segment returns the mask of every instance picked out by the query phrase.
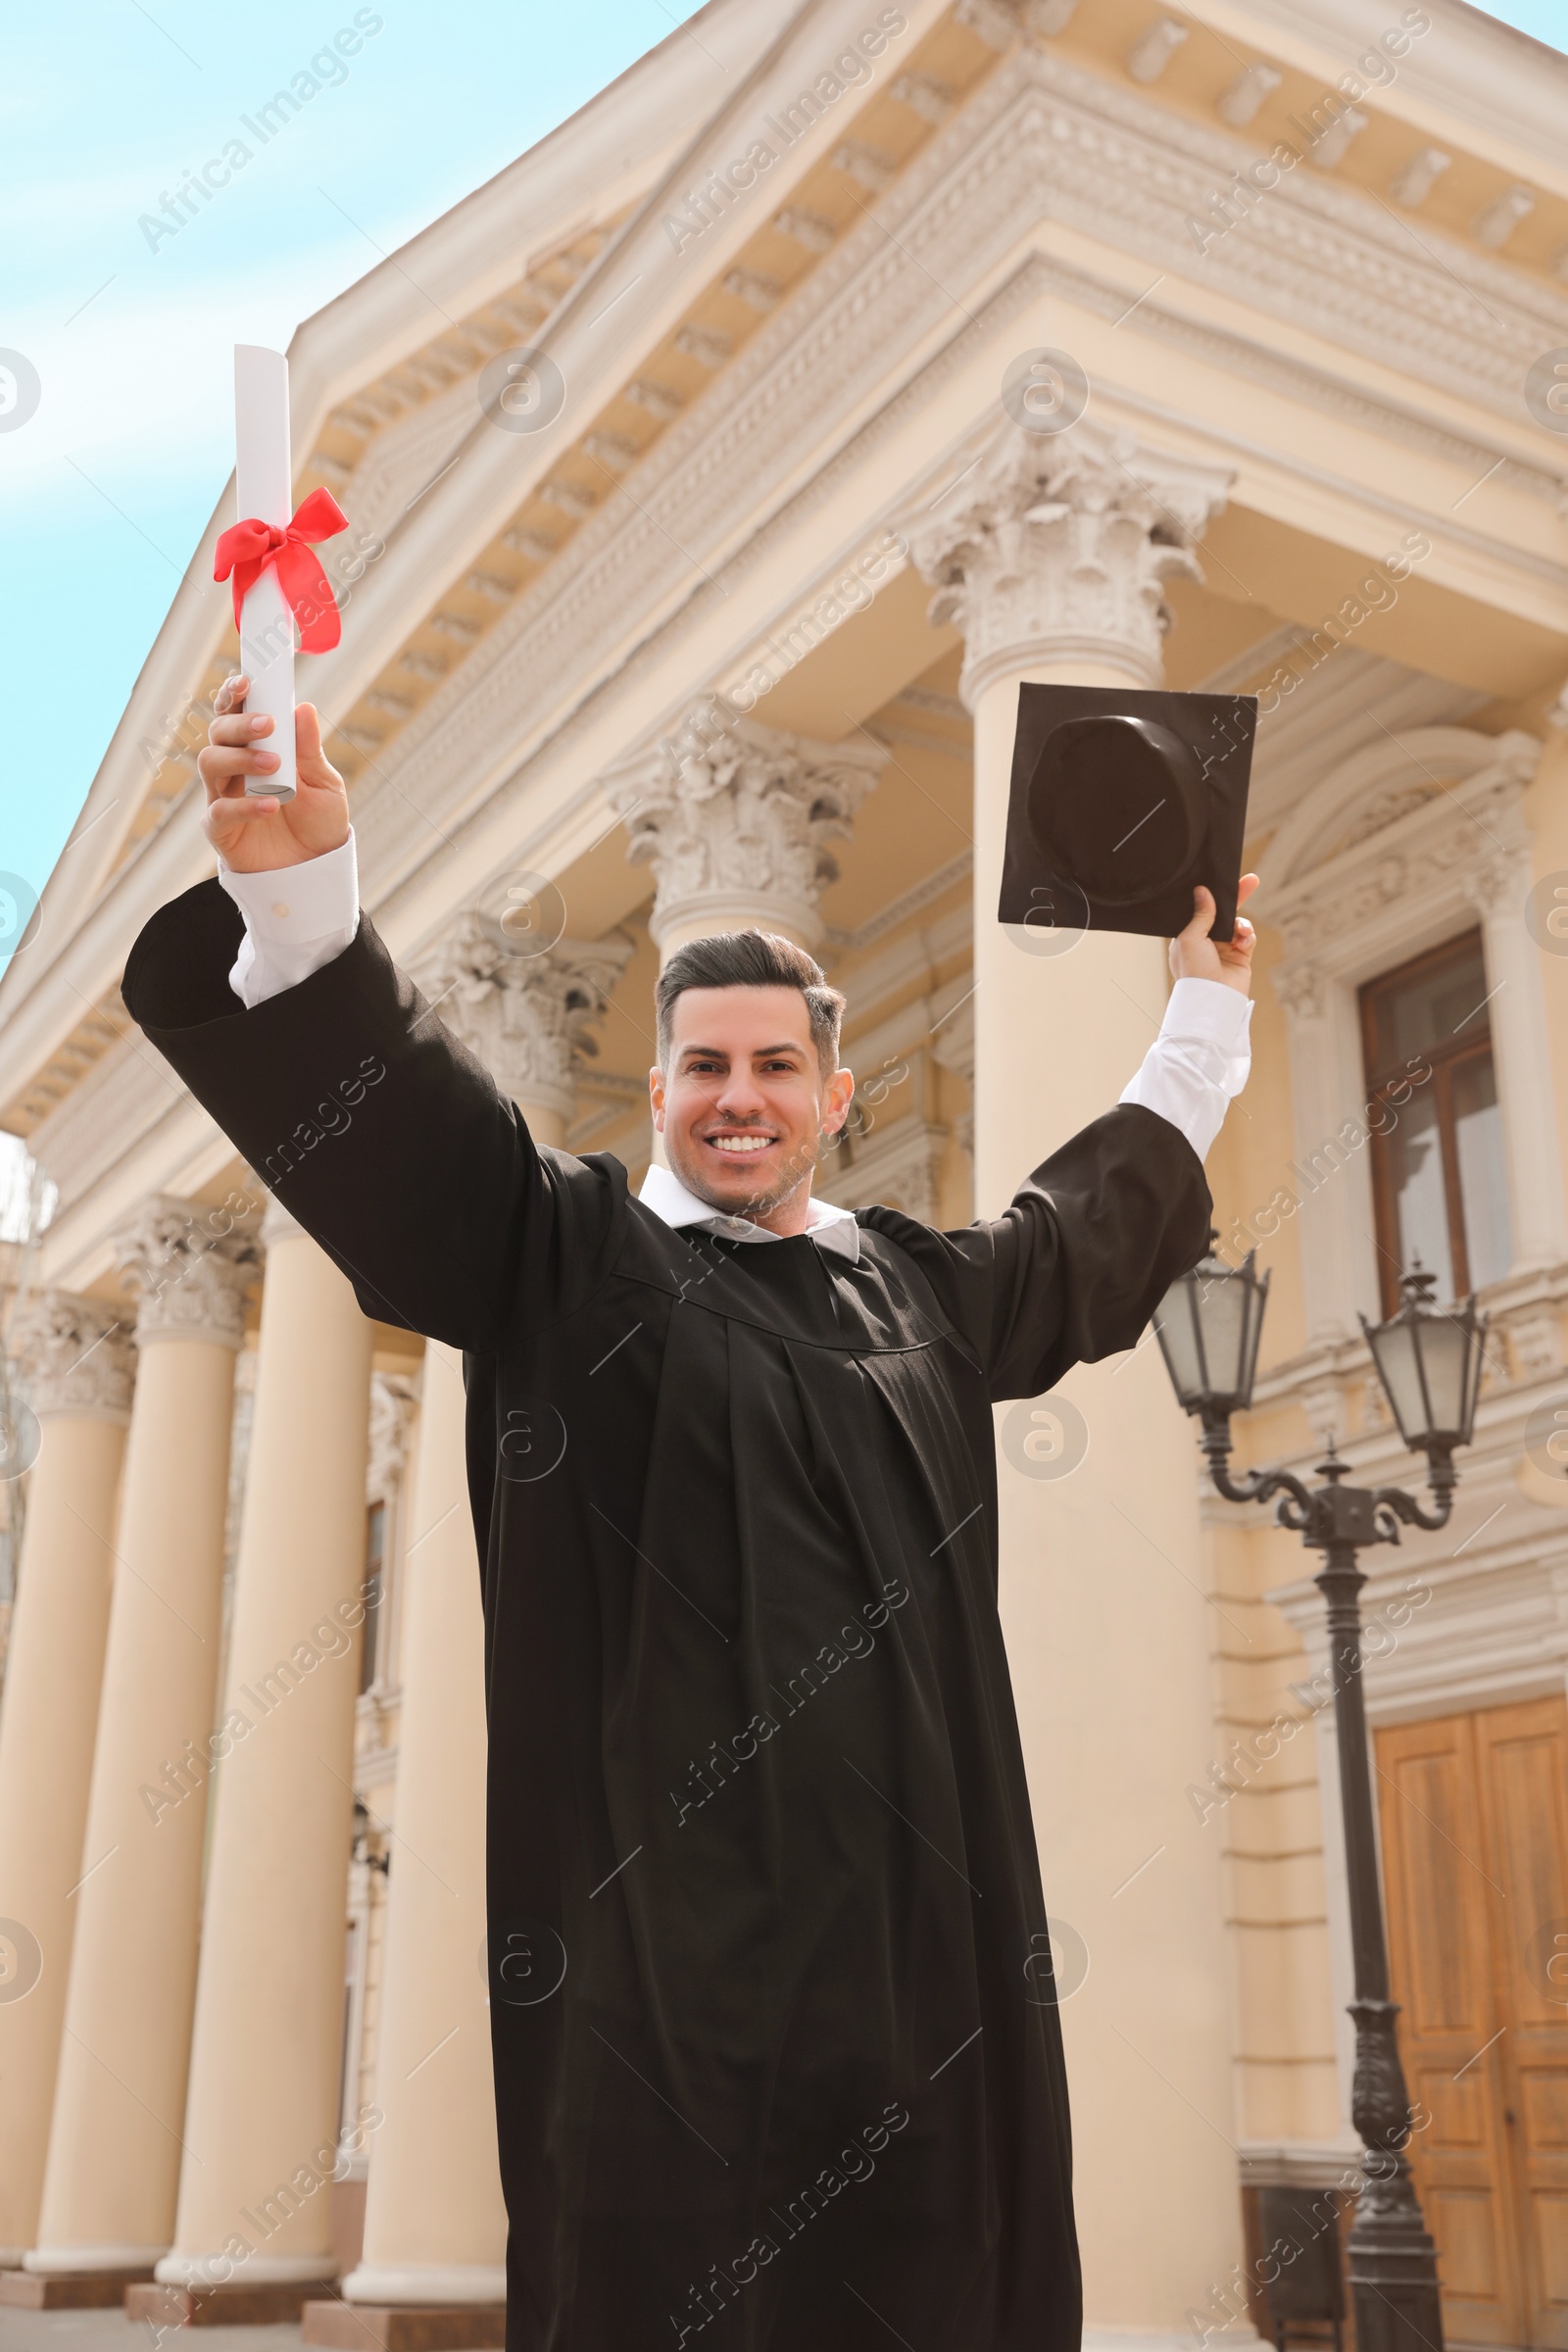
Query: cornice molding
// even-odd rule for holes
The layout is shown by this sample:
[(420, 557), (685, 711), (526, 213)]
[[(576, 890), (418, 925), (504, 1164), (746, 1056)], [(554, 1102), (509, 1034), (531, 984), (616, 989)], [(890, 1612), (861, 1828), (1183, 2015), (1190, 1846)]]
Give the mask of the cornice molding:
[(172, 1071), (141, 1040), (126, 1036), (109, 1049), (67, 1098), (32, 1132), (27, 1147), (58, 1189), (60, 1212), (74, 1206), (167, 1113), (189, 1102), (188, 1095)]
[(1058, 168), (1047, 175), (1049, 214), (1106, 243), (1110, 239), (1184, 277), (1229, 295), (1248, 312), (1269, 316), (1395, 368), (1419, 385), (1437, 381), (1529, 432), (1521, 391), (1525, 372), (1540, 353), (1568, 337), (1568, 298), (1495, 258), (1479, 255), (1425, 223), (1419, 233), (1357, 186), (1309, 170), (1291, 172), (1236, 232), (1222, 238), (1200, 260), (1186, 222), (1256, 156), (1257, 145), (1219, 126), (1199, 124), (1060, 56), (1027, 52), (1029, 75), (1050, 109), (1046, 134)]
[[(1402, 59), (1396, 83), (1374, 94), (1378, 107), (1427, 137), (1459, 144), (1462, 125), (1475, 127), (1477, 149), (1503, 170), (1518, 174), (1520, 145), (1537, 159), (1543, 184), (1568, 193), (1561, 125), (1568, 99), (1568, 69), (1560, 52), (1459, 0), (1429, 0), (1430, 30)], [(1212, 30), (1229, 33), (1259, 53), (1320, 76), (1328, 87), (1366, 45), (1369, 31), (1364, 0), (1220, 0), (1205, 12)]]
[[(837, 413), (864, 400), (864, 374), (882, 372), (926, 313), (948, 307), (932, 286), (970, 287), (1039, 210), (1042, 183), (1056, 214), (1060, 158), (1052, 128), (1067, 99), (1046, 108), (1059, 77), (1140, 117), (1143, 137), (1169, 132), (1189, 180), (1172, 201), (1198, 201), (1215, 172), (1223, 178), (1238, 143), (1188, 124), (1054, 60), (1020, 50), (932, 142), (882, 203), (877, 220), (849, 235), (637, 468), (636, 495), (612, 493), (535, 586), (526, 591), (400, 736), (382, 770), (418, 808), (455, 819), (451, 785), (474, 777), (474, 743), (487, 706), (559, 711), (561, 685), (623, 643), (626, 612), (658, 613), (653, 635), (667, 628), (672, 600), (685, 620), (706, 609), (706, 582), (690, 588), (692, 556), (711, 574), (737, 515), (764, 500), (771, 480), (800, 465), (799, 439), (819, 440)], [(1127, 323), (1136, 332), (1204, 348), (1217, 365), (1238, 368), (1249, 355), (1255, 369), (1297, 396), (1485, 473), (1499, 451), (1296, 361), (1145, 301)], [(1537, 290), (1504, 266), (1453, 249), (1479, 283), (1460, 307), (1459, 343), (1498, 302), (1512, 303), (1511, 355), (1474, 393), (1517, 415), (1514, 391), (1544, 331), (1568, 333), (1568, 302), (1544, 323), (1511, 298)], [(1420, 262), (1376, 308), (1376, 359), (1425, 382), (1435, 364), (1426, 307), (1445, 267)], [(1261, 305), (1245, 277), (1229, 289), (1241, 301), (1343, 343), (1342, 320), (1317, 273), (1330, 264), (1309, 253), (1279, 267), (1274, 300)], [(1004, 313), (1014, 314), (1044, 289), (1115, 317), (1126, 309), (1125, 290), (1043, 257), (1030, 258), (1029, 284), (1006, 287)], [(1315, 183), (1293, 200), (1314, 220), (1327, 203), (1383, 239), (1383, 275), (1396, 271), (1388, 222), (1363, 196)], [(368, 797), (391, 865), (411, 859), (419, 819), (385, 785)], [(1110, 187), (1091, 173), (1073, 195), (1103, 236)], [(1548, 470), (1506, 459), (1530, 493), (1555, 503), (1563, 486)], [(1160, 249), (1179, 275), (1194, 271), (1190, 241)], [(811, 491), (840, 477), (842, 450), (817, 468)], [(525, 760), (570, 722), (559, 716), (541, 726)], [(740, 560), (749, 564), (773, 535), (767, 517)], [(876, 422), (885, 432), (903, 403), (897, 393)], [(1116, 148), (1106, 177), (1130, 160)], [(1511, 551), (1477, 538), (1505, 563)]]

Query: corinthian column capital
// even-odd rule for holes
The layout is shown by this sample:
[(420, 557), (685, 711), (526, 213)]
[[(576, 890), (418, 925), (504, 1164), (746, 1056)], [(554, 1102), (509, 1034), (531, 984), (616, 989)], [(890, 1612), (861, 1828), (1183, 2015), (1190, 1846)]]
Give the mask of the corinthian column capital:
[(659, 946), (674, 931), (728, 930), (755, 925), (785, 930), (811, 947), (823, 936), (819, 895), (839, 874), (829, 841), (851, 834), (855, 813), (880, 775), (887, 752), (867, 742), (831, 745), (769, 728), (746, 717), (722, 722), (710, 700), (694, 705), (680, 731), (619, 764), (606, 779), (610, 799), (625, 819), (631, 860), (652, 864), (658, 886), (650, 932)]
[(1129, 433), (1110, 433), (1084, 421), (1060, 433), (1038, 433), (1007, 421), (954, 497), (908, 532), (912, 561), (937, 590), (930, 617), (961, 628), (967, 645), (959, 692), (972, 710), (988, 683), (1000, 675), (1068, 662), (1110, 665), (1146, 687), (1161, 683), (1163, 635), (1171, 623), (1164, 583), (1172, 577), (1201, 578), (1192, 546), (1225, 503), (1230, 472), (1149, 449)]
[(62, 1413), (127, 1424), (135, 1370), (129, 1329), (106, 1302), (54, 1288), (36, 1295), (19, 1313), (10, 1338), (23, 1387), (34, 1412), (40, 1416)]
[(468, 911), (414, 967), (417, 984), (455, 1035), (485, 1064), (503, 1095), (523, 1104), (546, 1105), (569, 1120), (574, 1104), (577, 1056), (598, 1054), (597, 1025), (606, 1012), (608, 998), (633, 951), (629, 943), (612, 940), (584, 943), (564, 940), (538, 955), (523, 956), (484, 916)]
[(153, 1196), (114, 1236), (118, 1264), (140, 1294), (136, 1324), (137, 1344), (168, 1337), (198, 1339), (239, 1349), (244, 1338), (246, 1296), (262, 1264), (263, 1252), (253, 1218), (230, 1221), (225, 1232), (214, 1233), (208, 1219), (219, 1214), (167, 1196)]

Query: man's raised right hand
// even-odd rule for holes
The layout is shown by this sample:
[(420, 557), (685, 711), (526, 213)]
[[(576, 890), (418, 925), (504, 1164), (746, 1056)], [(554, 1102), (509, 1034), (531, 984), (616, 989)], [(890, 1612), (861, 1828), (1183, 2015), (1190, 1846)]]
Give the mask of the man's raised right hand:
[(345, 782), (322, 755), (318, 714), (310, 703), (297, 706), (295, 715), (297, 792), (287, 803), (269, 796), (246, 797), (244, 780), (277, 770), (279, 760), (265, 742), (275, 724), (271, 718), (243, 715), (249, 680), (241, 673), (225, 680), (215, 699), (215, 716), (197, 764), (208, 796), (205, 835), (227, 866), (236, 871), (263, 872), (305, 862), (340, 847), (349, 838), (350, 818)]

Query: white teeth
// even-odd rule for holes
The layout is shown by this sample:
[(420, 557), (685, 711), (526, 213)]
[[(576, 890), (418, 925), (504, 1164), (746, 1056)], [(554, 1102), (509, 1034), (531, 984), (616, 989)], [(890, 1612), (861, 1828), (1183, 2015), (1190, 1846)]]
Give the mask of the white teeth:
[(718, 1150), (731, 1154), (752, 1152), (768, 1148), (773, 1140), (767, 1137), (744, 1136), (715, 1136), (709, 1139)]

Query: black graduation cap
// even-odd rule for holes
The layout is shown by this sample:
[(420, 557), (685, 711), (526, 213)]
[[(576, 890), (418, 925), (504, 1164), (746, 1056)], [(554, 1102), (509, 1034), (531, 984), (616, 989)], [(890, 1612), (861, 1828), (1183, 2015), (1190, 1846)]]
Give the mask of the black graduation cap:
[(1172, 936), (1192, 919), (1194, 885), (1206, 884), (1217, 903), (1211, 937), (1224, 942), (1233, 937), (1257, 707), (1255, 697), (1025, 683), (1020, 686), (999, 917), (1005, 924)]

